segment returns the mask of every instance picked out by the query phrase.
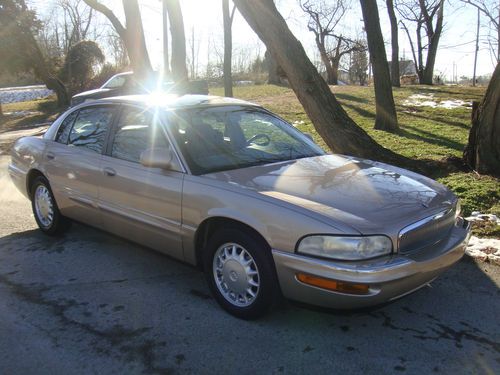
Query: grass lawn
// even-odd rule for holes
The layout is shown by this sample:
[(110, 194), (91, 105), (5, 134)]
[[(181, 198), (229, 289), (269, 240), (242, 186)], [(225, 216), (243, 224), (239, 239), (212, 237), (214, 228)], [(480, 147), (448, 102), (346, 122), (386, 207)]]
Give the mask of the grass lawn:
[[(399, 122), (401, 129), (398, 133), (394, 134), (373, 129), (375, 114), (373, 87), (335, 86), (332, 90), (351, 117), (377, 141), (385, 147), (410, 158), (441, 160), (451, 156), (460, 158), (467, 140), (470, 127), (470, 107), (462, 106), (451, 109), (436, 107), (420, 106), (406, 102), (411, 95), (421, 95), (418, 99), (422, 101), (436, 101), (461, 100), (465, 101), (480, 100), (485, 90), (484, 88), (439, 86), (408, 86), (394, 90)], [(468, 215), (473, 211), (500, 215), (500, 180), (487, 176), (480, 176), (472, 172), (449, 172), (445, 170), (436, 170), (431, 176), (452, 189), (461, 198), (464, 215)], [(234, 87), (235, 97), (257, 103), (275, 112), (292, 123), (296, 122), (299, 129), (312, 135), (317, 143), (327, 150), (326, 145), (316, 132), (312, 124), (291, 89), (270, 85)], [(0, 124), (0, 132), (30, 127), (36, 124), (51, 121), (57, 116), (58, 111), (55, 105), (55, 97), (45, 99), (19, 103), (3, 104), (3, 113), (21, 111), (29, 112), (21, 117), (6, 116)], [(485, 226), (474, 230), (477, 235), (496, 237), (500, 237), (500, 230), (498, 226)], [(223, 95), (223, 88), (211, 88), (210, 93), (216, 95)]]

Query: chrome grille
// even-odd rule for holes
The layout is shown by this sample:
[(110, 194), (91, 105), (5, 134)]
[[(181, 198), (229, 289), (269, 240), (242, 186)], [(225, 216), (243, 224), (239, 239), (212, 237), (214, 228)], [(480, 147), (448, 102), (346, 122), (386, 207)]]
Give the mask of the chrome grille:
[(437, 243), (447, 237), (455, 222), (455, 209), (449, 209), (410, 225), (403, 229), (399, 235), (399, 252), (403, 254), (409, 253)]

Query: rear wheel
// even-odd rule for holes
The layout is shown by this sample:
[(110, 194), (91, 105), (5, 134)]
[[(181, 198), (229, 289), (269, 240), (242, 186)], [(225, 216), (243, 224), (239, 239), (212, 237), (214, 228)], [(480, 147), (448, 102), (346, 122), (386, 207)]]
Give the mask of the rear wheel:
[(32, 208), (35, 219), (41, 231), (48, 235), (56, 235), (62, 233), (70, 227), (72, 221), (60, 214), (60, 213), (46, 177), (40, 176), (33, 181), (31, 188), (31, 196)]
[(231, 314), (241, 319), (255, 319), (265, 314), (279, 297), (279, 287), (274, 266), (269, 247), (264, 241), (248, 231), (236, 228), (218, 230), (210, 239), (204, 253), (204, 268), (208, 283), (215, 298), (222, 307)]

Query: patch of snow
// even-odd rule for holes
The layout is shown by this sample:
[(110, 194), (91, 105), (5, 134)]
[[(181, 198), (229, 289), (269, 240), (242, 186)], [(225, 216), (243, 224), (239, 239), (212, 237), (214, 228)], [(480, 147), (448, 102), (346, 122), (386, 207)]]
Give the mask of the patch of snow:
[(432, 93), (429, 94), (421, 93), (410, 95), (406, 100), (403, 101), (403, 105), (406, 106), (421, 107), (426, 106), (424, 107), (438, 108), (453, 109), (461, 107), (469, 107), (472, 105), (471, 101), (466, 101), (457, 99), (455, 100), (446, 100), (438, 102), (438, 101), (434, 99), (434, 94)]
[(48, 89), (44, 86), (25, 86), (23, 87), (12, 87), (4, 88), (0, 89), (0, 101), (2, 104), (20, 102), (33, 100), (37, 99), (41, 99), (49, 96), (53, 94), (53, 91)]
[(496, 225), (500, 225), (500, 218), (493, 214), (483, 214), (478, 211), (475, 211), (470, 214), (472, 215), (466, 218), (464, 218), (468, 221), (473, 223), (482, 222), (492, 222), (498, 224)]
[(483, 261), (487, 261), (495, 264), (500, 265), (500, 240), (496, 239), (492, 239), (486, 238), (482, 239), (474, 236), (472, 236), (466, 249), (466, 254), (472, 257)]
[(16, 117), (22, 117), (40, 114), (42, 113), (38, 111), (33, 111), (21, 110), (23, 111), (5, 112), (4, 113), (5, 116)]
[(472, 105), (472, 103), (468, 101), (458, 100), (451, 100), (441, 101), (439, 105), (439, 107), (445, 108), (448, 109), (452, 109), (460, 107), (471, 107)]
[(295, 121), (291, 124), (295, 127), (296, 127), (300, 125), (303, 125), (305, 122), (301, 120), (302, 121), (297, 121), (299, 120)]

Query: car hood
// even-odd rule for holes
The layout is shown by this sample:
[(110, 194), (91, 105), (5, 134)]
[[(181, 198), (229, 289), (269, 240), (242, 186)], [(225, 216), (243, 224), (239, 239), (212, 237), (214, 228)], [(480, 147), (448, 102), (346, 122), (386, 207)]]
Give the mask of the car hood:
[(321, 156), (228, 171), (213, 173), (206, 176), (226, 183), (255, 191), (265, 196), (309, 210), (350, 226), (362, 233), (386, 233), (389, 228), (396, 230), (445, 208), (450, 208), (456, 199), (446, 187), (428, 178), (400, 168), (377, 162), (338, 155), (325, 155)]

